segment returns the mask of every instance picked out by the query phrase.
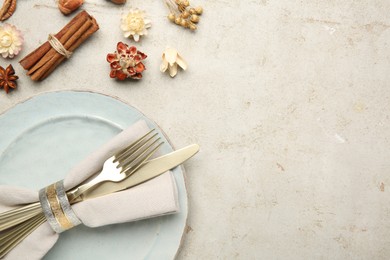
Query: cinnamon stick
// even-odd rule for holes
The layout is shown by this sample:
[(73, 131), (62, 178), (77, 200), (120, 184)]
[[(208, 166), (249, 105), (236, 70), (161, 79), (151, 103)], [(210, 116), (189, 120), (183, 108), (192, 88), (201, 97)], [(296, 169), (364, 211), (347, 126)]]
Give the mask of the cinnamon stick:
[[(62, 54), (58, 53), (50, 44), (49, 42), (46, 42), (20, 61), (20, 64), (28, 71), (26, 75), (30, 75), (32, 80), (42, 80), (48, 76), (65, 58)], [(95, 19), (85, 11), (83, 11), (77, 15), (58, 33), (54, 36), (59, 40), (66, 50), (73, 51), (95, 32), (99, 29), (99, 27)]]
[[(62, 61), (61, 57), (65, 57), (64, 56), (55, 51), (54, 53), (45, 63), (34, 72), (36, 73), (31, 73), (28, 70), (28, 74), (31, 75), (31, 79), (36, 80), (37, 80), (41, 79), (42, 75), (52, 67), (56, 62), (57, 61), (61, 59), (61, 61)], [(69, 50), (72, 45), (75, 42), (83, 35), (92, 24), (90, 20), (87, 20), (68, 40), (65, 44), (63, 44), (65, 49)]]
[[(71, 46), (68, 50), (73, 52), (76, 48), (77, 48), (88, 38), (95, 32), (99, 29), (99, 27), (95, 19), (93, 17), (92, 20), (92, 26), (88, 28), (88, 30)], [(58, 59), (46, 73), (42, 75), (40, 79), (38, 80), (42, 80), (46, 78), (65, 58), (65, 57), (61, 55), (60, 59)]]
[[(51, 47), (50, 43), (46, 41), (45, 43), (31, 53), (25, 57), (19, 62), (23, 68), (27, 70), (29, 69), (51, 49)], [(89, 16), (87, 12), (83, 11), (78, 14), (61, 30), (56, 34), (55, 35), (56, 38), (61, 38), (76, 21), (83, 17), (85, 17)]]
[[(72, 26), (70, 26), (66, 33), (59, 38), (56, 38), (64, 45), (71, 38), (80, 27), (88, 21), (88, 17), (85, 17), (81, 16), (80, 18), (76, 20)], [(33, 67), (29, 69), (27, 75), (31, 75), (32, 74), (38, 69), (41, 67), (53, 57), (57, 52), (55, 49), (51, 48), (47, 51)], [(64, 47), (67, 49), (66, 45)]]

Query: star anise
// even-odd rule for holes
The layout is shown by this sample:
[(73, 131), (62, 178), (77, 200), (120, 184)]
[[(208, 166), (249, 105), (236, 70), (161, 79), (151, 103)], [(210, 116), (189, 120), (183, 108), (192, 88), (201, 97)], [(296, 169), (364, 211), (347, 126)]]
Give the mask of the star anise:
[(8, 95), (10, 88), (15, 89), (17, 86), (16, 80), (19, 78), (15, 73), (14, 69), (11, 64), (5, 69), (0, 66), (0, 88), (4, 88), (4, 89)]

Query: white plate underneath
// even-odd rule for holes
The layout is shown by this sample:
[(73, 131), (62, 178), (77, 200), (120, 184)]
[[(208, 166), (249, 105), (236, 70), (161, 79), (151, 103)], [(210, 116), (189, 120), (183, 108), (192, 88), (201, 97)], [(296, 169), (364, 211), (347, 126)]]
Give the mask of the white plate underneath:
[[(0, 131), (2, 135), (0, 142), (0, 184), (17, 185), (37, 190), (63, 178), (72, 166), (123, 129), (141, 119), (145, 120), (149, 126), (157, 129), (163, 137), (161, 129), (153, 122), (133, 107), (127, 105), (113, 98), (99, 94), (88, 92), (62, 91), (43, 94), (32, 98), (12, 108), (0, 116)], [(173, 171), (178, 187), (181, 212), (177, 214), (124, 224), (113, 225), (92, 229), (81, 225), (60, 235), (60, 239), (44, 258), (47, 259), (154, 259), (173, 259), (179, 247), (185, 226), (187, 214), (187, 196), (181, 167), (176, 167)], [(172, 151), (172, 147), (167, 143), (162, 148), (163, 153)]]

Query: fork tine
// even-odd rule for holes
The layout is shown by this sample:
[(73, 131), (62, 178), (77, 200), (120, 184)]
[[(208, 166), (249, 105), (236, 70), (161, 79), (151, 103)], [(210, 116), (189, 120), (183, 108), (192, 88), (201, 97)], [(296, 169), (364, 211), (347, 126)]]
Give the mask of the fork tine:
[[(142, 166), (143, 166), (145, 162), (147, 162), (152, 155), (164, 144), (164, 142), (160, 142), (157, 146), (152, 149), (149, 153), (145, 154), (146, 151), (143, 153), (144, 155), (136, 164), (131, 167), (127, 167), (124, 171), (122, 170), (126, 175), (126, 176), (130, 176), (135, 172)], [(149, 147), (151, 147), (150, 145)]]
[[(121, 160), (128, 158), (130, 158), (143, 148), (145, 145), (155, 138), (158, 134), (157, 132), (150, 137), (145, 140), (146, 139), (140, 140), (137, 144), (129, 149), (125, 152), (120, 154), (119, 156), (117, 155), (115, 155), (114, 163), (118, 161), (121, 162)], [(121, 167), (118, 164), (117, 168)]]
[(150, 138), (146, 141), (139, 147), (134, 151), (127, 157), (122, 157), (118, 160), (119, 164), (118, 163), (117, 168), (122, 168), (122, 171), (125, 167), (126, 169), (128, 165), (137, 160), (144, 154), (157, 142), (162, 138), (158, 137), (157, 139), (153, 140), (154, 136), (151, 138)]
[[(115, 157), (114, 163), (115, 162), (117, 161), (117, 157), (125, 156), (124, 155), (129, 153), (129, 151), (130, 151), (144, 141), (151, 133), (155, 131), (155, 129), (153, 129), (151, 130), (143, 136), (138, 139), (132, 143), (128, 146), (116, 153), (115, 155), (116, 159)], [(157, 134), (153, 135), (154, 136)]]
[(126, 176), (130, 176), (131, 175), (135, 172), (146, 163), (149, 159), (164, 143), (165, 142), (160, 142), (156, 147), (142, 158), (141, 159), (137, 164), (132, 167), (128, 167), (125, 171)]

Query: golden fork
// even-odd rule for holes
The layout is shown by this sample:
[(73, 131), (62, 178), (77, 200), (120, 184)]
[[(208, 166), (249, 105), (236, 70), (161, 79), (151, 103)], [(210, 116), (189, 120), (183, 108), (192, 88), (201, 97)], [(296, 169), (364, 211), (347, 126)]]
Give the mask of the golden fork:
[[(138, 169), (144, 165), (163, 143), (153, 129), (143, 136), (105, 161), (103, 166), (103, 170), (94, 178), (86, 183), (79, 186), (66, 193), (70, 203), (70, 205), (83, 200), (83, 193), (101, 183), (106, 181), (119, 182), (135, 173)], [(36, 202), (23, 207), (5, 212), (0, 215), (0, 259), (4, 256), (40, 225), (46, 221), (40, 203)]]

